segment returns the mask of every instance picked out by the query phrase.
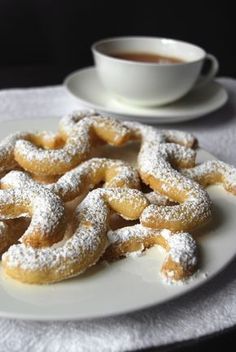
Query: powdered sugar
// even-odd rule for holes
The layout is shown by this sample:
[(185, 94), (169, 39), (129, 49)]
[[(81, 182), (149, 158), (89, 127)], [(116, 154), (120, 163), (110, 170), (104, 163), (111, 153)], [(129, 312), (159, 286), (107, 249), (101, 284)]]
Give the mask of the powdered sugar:
[[(5, 188), (11, 188), (13, 189), (1, 190), (0, 194), (1, 219), (6, 219), (25, 216), (31, 216), (31, 222), (28, 228), (20, 240), (23, 241), (27, 241), (27, 238), (33, 237), (35, 232), (41, 235), (42, 239), (51, 238), (49, 242), (54, 241), (53, 239), (55, 235), (55, 231), (58, 232), (60, 227), (64, 220), (64, 207), (59, 197), (45, 188), (44, 186), (37, 184), (25, 173), (17, 171), (12, 171), (1, 179), (1, 186)], [(10, 211), (10, 207), (14, 208), (13, 212)], [(60, 231), (64, 231), (62, 227)], [(59, 236), (63, 237), (63, 233)], [(54, 239), (57, 240), (58, 236)]]
[(155, 227), (156, 221), (155, 219), (159, 219), (159, 226), (162, 218), (163, 222), (162, 228), (170, 226), (171, 230), (173, 225), (169, 224), (179, 221), (181, 225), (179, 229), (186, 229), (205, 222), (211, 217), (210, 200), (208, 194), (195, 182), (182, 175), (172, 167), (172, 165), (180, 167), (192, 167), (195, 163), (196, 152), (189, 148), (196, 144), (196, 140), (191, 134), (178, 131), (166, 130), (158, 130), (152, 127), (143, 125), (139, 123), (125, 122), (126, 126), (133, 130), (133, 138), (141, 140), (141, 148), (138, 157), (138, 168), (142, 180), (152, 188), (172, 200), (183, 204), (172, 206), (158, 206), (153, 204), (145, 210), (141, 217), (141, 221), (144, 225)]
[(87, 189), (91, 189), (97, 184), (102, 181), (107, 181), (105, 186), (112, 187), (120, 187), (139, 188), (140, 184), (138, 172), (126, 163), (121, 161), (103, 158), (93, 158), (81, 164), (61, 177), (57, 182), (48, 186), (48, 188), (58, 195), (64, 200), (71, 200)]
[(186, 132), (175, 130), (165, 130), (159, 129), (136, 122), (126, 121), (124, 124), (133, 131), (133, 136), (142, 141), (142, 143), (156, 143), (154, 144), (163, 143), (174, 143), (182, 145), (190, 148), (196, 145), (197, 141), (195, 137), (191, 134)]
[(168, 197), (157, 192), (150, 192), (145, 194), (146, 198), (148, 199), (151, 204), (159, 205), (170, 205), (171, 203), (171, 202)]
[(67, 136), (71, 135), (70, 134), (74, 129), (77, 125), (80, 120), (86, 117), (88, 118), (97, 116), (98, 114), (93, 110), (83, 110), (81, 111), (74, 111), (62, 117), (59, 122), (59, 131), (63, 134)]
[(37, 249), (26, 246), (23, 244), (11, 246), (7, 253), (3, 254), (3, 260), (7, 260), (7, 265), (13, 267), (21, 267), (21, 269), (30, 271), (51, 269), (55, 268), (59, 272), (64, 270), (67, 261), (71, 262), (79, 262), (80, 260), (84, 260), (84, 253), (94, 252), (101, 241), (101, 236), (104, 236), (107, 226), (107, 218), (109, 214), (108, 207), (102, 198), (99, 192), (95, 191), (90, 193), (77, 209), (76, 216), (76, 221), (81, 224), (74, 233), (72, 237), (65, 242), (62, 246), (50, 247), (41, 249)]
[[(75, 210), (75, 220), (76, 228), (72, 237), (60, 246), (38, 249), (27, 247), (23, 244), (11, 246), (9, 250), (3, 255), (3, 259), (8, 267), (13, 267), (20, 268), (27, 271), (49, 271), (54, 270), (63, 276), (69, 277), (79, 273), (81, 271), (69, 273), (68, 269), (72, 264), (77, 263), (85, 262), (86, 267), (97, 261), (101, 255), (101, 250), (93, 257), (100, 245), (104, 251), (106, 247), (106, 235), (108, 228), (108, 220), (110, 213), (110, 208), (114, 210), (122, 209), (118, 206), (129, 201), (131, 206), (131, 213), (136, 213), (132, 206), (140, 199), (139, 205), (144, 199), (142, 193), (136, 190), (126, 189), (120, 189), (97, 189), (89, 193), (79, 206)], [(129, 215), (129, 208), (120, 215)], [(92, 258), (90, 264), (86, 264), (88, 256)], [(135, 215), (139, 216), (142, 209)], [(83, 265), (83, 270), (86, 268)]]
[[(166, 247), (168, 251), (168, 255), (165, 262), (171, 258), (174, 262), (179, 264), (185, 269), (190, 269), (196, 267), (198, 259), (197, 245), (195, 241), (189, 233), (180, 232), (178, 233), (174, 233), (166, 229), (158, 230), (150, 229), (139, 224), (127, 227), (126, 227), (113, 231), (108, 231), (108, 238), (110, 243), (113, 247), (124, 244), (127, 242), (138, 240), (141, 244), (145, 243), (146, 239), (155, 237), (158, 244), (158, 238), (163, 238), (166, 243)], [(175, 274), (170, 271), (166, 271), (166, 275), (171, 278)], [(159, 244), (163, 245), (163, 241), (160, 241)]]
[(97, 113), (92, 110), (86, 110), (82, 111), (75, 111), (65, 116), (60, 120), (59, 125), (59, 129), (62, 135), (68, 136), (81, 125), (82, 121), (85, 119), (89, 120), (97, 133), (96, 128), (98, 127), (105, 130), (109, 130), (115, 134), (112, 133), (113, 143), (111, 144), (116, 144), (116, 142), (120, 140), (124, 137), (130, 135), (130, 130), (125, 124), (120, 121), (101, 115)]
[(144, 142), (141, 148), (138, 159), (138, 166), (140, 173), (142, 179), (154, 189), (169, 197), (173, 200), (183, 204), (172, 206), (163, 206), (159, 207), (152, 205), (143, 212), (141, 221), (144, 221), (146, 226), (148, 221), (155, 217), (167, 221), (175, 221), (179, 220), (183, 225), (184, 230), (186, 223), (201, 223), (210, 218), (211, 214), (210, 208), (211, 204), (208, 194), (194, 181), (182, 175), (171, 166), (171, 163), (190, 165), (194, 163), (195, 157), (195, 152), (182, 146), (170, 143), (162, 143), (158, 144), (154, 143)]
[(188, 233), (181, 232), (177, 233), (173, 233), (166, 229), (164, 229), (160, 231), (161, 236), (167, 241), (170, 248), (169, 253), (169, 254), (174, 262), (179, 263), (185, 268), (192, 267), (196, 266), (197, 262), (197, 246), (195, 241), (192, 236)]
[(182, 170), (183, 174), (191, 178), (204, 185), (212, 184), (217, 183), (223, 183), (225, 188), (231, 192), (236, 193), (236, 168), (221, 161), (217, 160), (210, 160), (195, 167), (190, 169)]
[(74, 113), (63, 118), (60, 122), (60, 133), (65, 140), (65, 144), (62, 148), (56, 149), (43, 149), (34, 144), (30, 141), (18, 140), (15, 145), (14, 152), (16, 161), (26, 170), (36, 174), (45, 175), (57, 175), (62, 174), (70, 170), (84, 160), (89, 157), (94, 143), (94, 134), (97, 134), (99, 138), (111, 144), (118, 145), (130, 135), (130, 130), (123, 124), (115, 120), (94, 114), (86, 116), (82, 113)]
[(67, 139), (64, 147), (59, 149), (46, 149), (40, 148), (36, 145), (28, 141), (22, 140), (17, 140), (15, 147), (15, 158), (23, 168), (34, 173), (46, 175), (60, 174), (71, 169), (85, 159), (91, 151), (92, 146), (91, 143), (91, 137), (89, 131), (93, 122), (88, 118), (84, 118), (76, 128), (70, 134)]
[[(67, 261), (76, 262), (83, 259), (83, 254), (94, 252), (104, 240), (110, 207), (127, 219), (138, 219), (142, 213), (141, 219), (143, 223), (150, 221), (154, 218), (160, 217), (166, 221), (180, 221), (183, 228), (192, 218), (192, 223), (205, 222), (210, 216), (210, 202), (206, 192), (196, 183), (177, 172), (171, 165), (185, 167), (194, 166), (195, 158), (195, 152), (187, 147), (192, 147), (196, 141), (192, 135), (177, 131), (165, 131), (156, 129), (136, 123), (121, 122), (92, 113), (82, 113), (69, 114), (60, 121), (60, 132), (65, 140), (65, 147), (58, 149), (43, 149), (33, 144), (28, 140), (17, 140), (14, 149), (16, 159), (24, 167), (39, 174), (44, 174), (49, 162), (52, 166), (52, 171), (46, 173), (51, 175), (63, 173), (75, 166), (90, 155), (94, 141), (92, 137), (94, 133), (100, 138), (114, 145), (118, 145), (130, 140), (141, 140), (141, 148), (138, 158), (138, 166), (142, 179), (152, 187), (148, 180), (150, 176), (157, 180), (161, 186), (153, 189), (162, 193), (158, 196), (153, 194), (147, 196), (153, 204), (148, 207), (149, 201), (137, 191), (128, 189), (99, 189), (89, 194), (77, 209), (75, 218), (78, 225), (72, 237), (60, 246), (41, 249), (35, 249), (27, 247), (23, 244), (10, 247), (6, 255), (8, 266), (18, 266), (26, 270), (45, 270), (45, 268), (63, 271)], [(101, 175), (96, 179), (96, 174), (103, 169), (115, 169), (116, 173), (108, 180), (104, 177), (108, 187), (112, 186), (139, 187), (139, 181), (138, 176), (135, 170), (121, 162), (104, 159), (91, 159), (65, 174), (56, 183), (44, 187), (45, 192), (49, 192), (47, 188), (61, 196), (63, 200), (70, 200), (79, 195), (83, 187), (92, 188), (96, 183), (101, 181)], [(167, 241), (170, 247), (169, 256), (176, 262), (184, 266), (186, 262), (191, 266), (195, 265), (191, 249), (193, 245), (191, 236), (184, 233), (175, 236), (159, 231), (159, 235)], [(157, 234), (158, 230), (152, 230), (139, 225), (140, 239), (144, 232), (148, 235), (153, 231)], [(14, 181), (10, 175), (7, 181), (13, 185), (19, 184), (17, 189), (12, 191), (18, 192), (21, 180)], [(171, 206), (166, 206), (170, 202), (168, 198), (183, 204)], [(40, 201), (35, 200), (35, 210), (40, 209)], [(39, 226), (36, 222), (39, 216), (30, 223)], [(126, 210), (122, 212), (122, 206), (126, 202)], [(50, 214), (54, 214), (54, 209), (50, 209)], [(107, 130), (111, 131), (110, 135), (106, 135)], [(41, 216), (46, 216), (43, 209)], [(32, 170), (29, 162), (34, 165)], [(49, 218), (49, 225), (53, 221)], [(25, 194), (29, 196), (30, 190)]]
[(0, 161), (1, 159), (0, 166), (0, 173), (7, 171), (11, 169), (16, 165), (16, 161), (14, 159), (14, 150), (16, 142), (20, 139), (24, 139), (31, 135), (27, 132), (17, 132), (8, 136), (1, 141), (0, 146)]

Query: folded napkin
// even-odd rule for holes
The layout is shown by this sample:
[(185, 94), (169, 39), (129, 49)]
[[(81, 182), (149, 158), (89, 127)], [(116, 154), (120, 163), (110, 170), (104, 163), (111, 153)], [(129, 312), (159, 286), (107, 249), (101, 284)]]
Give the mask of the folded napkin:
[[(164, 304), (130, 314), (107, 318), (86, 321), (48, 322), (38, 322), (18, 321), (6, 319), (0, 319), (0, 351), (10, 352), (14, 351), (29, 352), (34, 351), (55, 352), (68, 351), (72, 352), (87, 351), (128, 351), (146, 347), (167, 345), (174, 342), (187, 340), (213, 333), (232, 326), (236, 324), (236, 259), (228, 267), (213, 279), (201, 287), (179, 298), (168, 302)], [(193, 132), (199, 139), (201, 146), (211, 152), (220, 159), (236, 165), (236, 80), (223, 78), (218, 81), (225, 86), (229, 94), (229, 101), (223, 108), (216, 112), (202, 118), (180, 124), (163, 126), (169, 128), (175, 128)], [(62, 85), (48, 88), (6, 90), (0, 92), (0, 121), (23, 118), (42, 118), (50, 116), (60, 116), (74, 109), (83, 108), (66, 91)]]

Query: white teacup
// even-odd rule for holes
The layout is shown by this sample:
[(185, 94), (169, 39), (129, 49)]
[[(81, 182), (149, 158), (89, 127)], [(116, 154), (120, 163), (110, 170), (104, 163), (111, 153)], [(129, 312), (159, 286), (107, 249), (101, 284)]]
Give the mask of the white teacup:
[[(150, 37), (119, 37), (99, 41), (92, 45), (92, 50), (97, 70), (100, 79), (105, 88), (117, 97), (127, 103), (142, 106), (149, 106), (160, 105), (170, 103), (182, 97), (186, 94), (194, 87), (199, 87), (207, 83), (214, 78), (218, 70), (218, 62), (215, 57), (207, 53), (201, 48), (195, 45), (182, 41), (170, 39)], [(128, 53), (135, 54), (153, 54), (169, 58), (177, 59), (181, 61), (180, 63), (168, 63), (142, 62), (114, 57), (121, 55), (123, 56)], [(201, 70), (205, 60), (209, 60), (210, 64), (207, 74), (202, 75)]]

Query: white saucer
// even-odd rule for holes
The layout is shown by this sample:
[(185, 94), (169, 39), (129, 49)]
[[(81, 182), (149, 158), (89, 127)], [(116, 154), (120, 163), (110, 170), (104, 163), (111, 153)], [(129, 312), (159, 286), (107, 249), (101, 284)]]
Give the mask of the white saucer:
[(160, 107), (146, 108), (131, 106), (120, 101), (105, 90), (99, 80), (95, 67), (89, 67), (75, 72), (66, 77), (64, 83), (69, 92), (82, 103), (87, 106), (100, 112), (109, 114), (116, 117), (133, 119), (148, 123), (171, 123), (190, 120), (197, 118), (212, 112), (224, 105), (228, 97), (226, 90), (218, 83), (214, 81), (203, 87), (203, 88), (194, 90), (182, 99), (174, 103)]

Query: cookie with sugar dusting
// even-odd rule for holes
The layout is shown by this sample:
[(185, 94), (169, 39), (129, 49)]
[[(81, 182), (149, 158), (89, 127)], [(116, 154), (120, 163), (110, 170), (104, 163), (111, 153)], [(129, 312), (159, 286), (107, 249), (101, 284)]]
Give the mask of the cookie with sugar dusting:
[(59, 132), (61, 136), (66, 140), (74, 130), (76, 130), (81, 123), (83, 119), (88, 118), (92, 124), (93, 134), (93, 138), (99, 137), (103, 141), (111, 145), (116, 146), (124, 145), (123, 144), (131, 139), (132, 135), (131, 129), (124, 124), (123, 122), (110, 117), (104, 116), (93, 111), (84, 110), (82, 111), (75, 111), (62, 117), (59, 122)]
[(212, 185), (217, 184), (222, 184), (227, 191), (232, 193), (236, 196), (236, 168), (233, 166), (218, 160), (211, 160), (203, 163), (194, 167), (189, 169), (185, 169), (181, 171), (184, 175), (194, 180), (204, 186)]
[[(196, 227), (206, 223), (211, 217), (211, 201), (206, 191), (200, 187), (198, 183), (181, 174), (176, 168), (189, 168), (195, 165), (196, 152), (190, 148), (196, 146), (196, 140), (192, 135), (184, 132), (174, 131), (160, 131), (148, 126), (144, 126), (138, 123), (133, 125), (134, 132), (141, 141), (141, 148), (138, 157), (138, 168), (142, 181), (156, 191), (166, 196), (178, 204), (170, 206), (165, 206), (152, 204), (146, 208), (141, 217), (141, 223), (145, 226), (157, 229), (168, 229), (172, 231), (189, 231)], [(130, 122), (126, 125), (132, 127)]]
[[(151, 226), (164, 228), (167, 227), (173, 230), (187, 230), (206, 222), (211, 216), (209, 197), (206, 192), (194, 182), (189, 180), (178, 172), (171, 166), (186, 167), (191, 167), (195, 165), (196, 152), (189, 148), (196, 146), (197, 141), (193, 135), (180, 131), (166, 130), (160, 130), (137, 123), (129, 122), (125, 122), (120, 126), (126, 126), (130, 131), (128, 140), (141, 140), (141, 149), (138, 156), (138, 166), (142, 180), (157, 192), (159, 192), (176, 202), (185, 203), (171, 207), (155, 206), (154, 204), (144, 213), (143, 221), (146, 226)], [(77, 124), (83, 121), (83, 114), (72, 114), (63, 118), (60, 122), (61, 131), (67, 134), (71, 133)], [(153, 224), (153, 217), (160, 219)], [(172, 190), (168, 189), (168, 184), (172, 185)], [(103, 117), (99, 116), (100, 121), (105, 121)], [(184, 199), (188, 192), (188, 200)], [(53, 187), (56, 191), (57, 186)], [(168, 220), (172, 217), (173, 221)], [(162, 178), (165, 174), (165, 180)], [(175, 187), (175, 193), (172, 191)], [(71, 175), (74, 174), (72, 169)], [(61, 183), (59, 179), (58, 185)], [(65, 179), (62, 176), (61, 180)], [(160, 176), (160, 169), (162, 173)], [(160, 187), (161, 183), (163, 187)]]
[(198, 141), (194, 135), (190, 133), (177, 130), (168, 130), (158, 129), (154, 127), (143, 124), (136, 122), (124, 121), (124, 125), (132, 130), (132, 138), (141, 141), (142, 144), (147, 142), (158, 143), (172, 143), (181, 145), (190, 148), (196, 148), (198, 144)]
[(76, 209), (75, 214), (75, 224), (74, 231), (71, 237), (64, 242), (47, 248), (33, 248), (24, 244), (19, 244), (11, 246), (7, 252), (3, 254), (2, 260), (4, 272), (11, 277), (23, 282), (39, 284), (50, 283), (76, 276), (98, 261), (104, 252), (108, 244), (107, 235), (109, 219), (112, 210), (127, 219), (138, 219), (144, 209), (149, 204), (146, 198), (140, 191), (132, 189), (118, 188), (103, 189), (99, 188), (90, 192), (82, 202)]
[(118, 146), (123, 144), (130, 138), (131, 132), (129, 128), (125, 126), (120, 122), (113, 119), (95, 114), (91, 116), (80, 112), (68, 115), (60, 121), (59, 130), (59, 136), (64, 139), (64, 144), (62, 147), (55, 149), (48, 148), (46, 149), (39, 146), (31, 141), (20, 139), (15, 143), (14, 154), (15, 159), (23, 169), (33, 174), (46, 176), (61, 175), (77, 166), (83, 161), (90, 157), (93, 146), (96, 145), (98, 139), (112, 145)]
[[(44, 132), (36, 134), (28, 133), (20, 133), (7, 137), (2, 143), (0, 147), (0, 156), (5, 166), (11, 163), (10, 170), (16, 162), (25, 170), (40, 177), (44, 177), (61, 175), (77, 166), (83, 161), (90, 157), (93, 146), (103, 142), (116, 146), (122, 145), (128, 141), (135, 140), (140, 137), (138, 130), (137, 124), (126, 123), (94, 113), (84, 112), (83, 111), (69, 114), (62, 118), (59, 123), (59, 131), (56, 135)], [(143, 126), (144, 133), (155, 138), (156, 144), (162, 141), (178, 143), (189, 146), (193, 146), (196, 142), (193, 136), (187, 133), (169, 130), (165, 131), (155, 129), (147, 126)]]
[[(97, 189), (89, 193), (76, 210), (74, 232), (70, 238), (65, 238), (63, 242), (47, 248), (33, 248), (41, 245), (29, 244), (27, 230), (22, 239), (24, 243), (12, 246), (2, 258), (5, 272), (18, 280), (31, 283), (47, 283), (61, 280), (78, 274), (97, 262), (107, 247), (108, 222), (111, 210), (117, 212), (127, 219), (136, 219), (140, 218), (142, 225), (135, 225), (134, 230), (139, 233), (144, 232), (146, 246), (159, 242), (168, 252), (168, 256), (162, 270), (165, 276), (178, 280), (191, 274), (195, 269), (197, 261), (195, 257), (195, 242), (189, 234), (185, 233), (174, 234), (169, 231), (161, 231), (164, 227), (173, 231), (187, 231), (208, 221), (211, 216), (210, 201), (208, 195), (197, 183), (180, 173), (177, 169), (194, 167), (196, 154), (193, 149), (198, 142), (190, 133), (168, 130), (160, 130), (136, 123), (118, 121), (93, 113), (75, 112), (62, 118), (59, 125), (58, 141), (53, 145), (53, 138), (46, 149), (39, 141), (19, 137), (12, 143), (11, 150), (17, 162), (25, 169), (34, 174), (36, 178), (46, 182), (52, 180), (53, 184), (44, 186), (40, 185), (41, 189), (36, 191), (38, 195), (44, 188), (45, 192), (60, 196), (64, 201), (72, 200), (85, 190), (89, 190), (102, 181), (109, 187), (125, 187), (114, 189)], [(135, 190), (125, 188), (139, 188), (139, 179), (136, 171), (121, 161), (95, 158), (81, 163), (89, 157), (93, 146), (103, 141), (116, 146), (135, 140), (140, 140), (141, 148), (138, 157), (138, 167), (142, 180), (156, 192), (146, 196)], [(1, 191), (8, 192), (30, 187), (33, 182), (26, 174), (23, 179), (17, 173), (7, 175), (3, 180), (3, 187), (13, 187), (13, 189)], [(30, 197), (27, 189), (27, 200), (33, 201), (34, 194)], [(121, 234), (126, 232), (125, 228), (117, 231)], [(188, 258), (187, 265), (183, 260), (184, 256)], [(176, 245), (177, 250), (171, 249)], [(51, 208), (50, 215), (54, 212)], [(133, 229), (130, 236), (134, 235)]]
[(150, 229), (139, 224), (131, 226), (125, 227), (112, 231), (108, 232), (109, 245), (103, 256), (104, 260), (112, 261), (128, 255), (133, 252), (142, 251), (155, 245), (159, 245), (167, 251), (167, 255), (162, 266), (161, 271), (164, 278), (171, 282), (185, 280), (195, 272), (198, 267), (198, 253), (196, 241), (193, 238), (189, 233), (181, 232), (174, 233), (166, 229), (160, 230)]
[(0, 144), (0, 174), (2, 174), (17, 167), (17, 163), (14, 156), (14, 152), (17, 141), (22, 140), (28, 141), (42, 147), (47, 148), (57, 148), (61, 145), (62, 141), (61, 137), (57, 134), (51, 133), (44, 131), (35, 133), (27, 132), (17, 132), (10, 135), (3, 139)]
[(78, 166), (70, 171), (69, 171), (62, 176), (54, 183), (47, 185), (48, 189), (60, 196), (63, 201), (71, 201), (82, 193), (86, 193), (97, 185), (99, 185), (102, 181), (105, 182), (104, 187), (112, 188), (115, 187), (140, 189), (140, 179), (137, 170), (125, 162), (118, 160), (103, 158), (93, 158), (82, 163)]
[(64, 234), (66, 222), (64, 205), (60, 198), (55, 194), (42, 185), (36, 183), (25, 173), (18, 171), (12, 171), (0, 180), (0, 220), (13, 219), (21, 217), (30, 217), (31, 221), (29, 226), (20, 239), (25, 245), (35, 247), (44, 247), (52, 244), (62, 239)]

